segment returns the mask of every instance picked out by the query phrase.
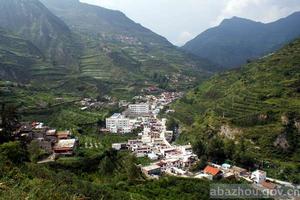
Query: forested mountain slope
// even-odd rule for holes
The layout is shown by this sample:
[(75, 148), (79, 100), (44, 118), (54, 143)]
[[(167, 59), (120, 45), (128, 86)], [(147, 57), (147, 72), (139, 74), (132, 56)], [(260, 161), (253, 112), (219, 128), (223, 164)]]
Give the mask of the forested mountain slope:
[(277, 159), (287, 163), (295, 163), (299, 162), (300, 145), (300, 40), (298, 39), (272, 55), (262, 58), (244, 66), (240, 69), (229, 71), (215, 76), (187, 94), (186, 97), (179, 101), (174, 106), (176, 112), (173, 117), (183, 123), (184, 131), (180, 139), (188, 139), (194, 141), (200, 138), (207, 142), (213, 137), (229, 139), (233, 139), (238, 141), (242, 138), (248, 142), (247, 148), (249, 153), (260, 162), (264, 159), (274, 161)]
[[(81, 74), (89, 76), (98, 80), (107, 81), (111, 84), (115, 84), (120, 81), (124, 87), (129, 82), (142, 85), (148, 82), (159, 84), (160, 86), (167, 85), (171, 85), (175, 86), (182, 85), (190, 85), (198, 79), (208, 75), (207, 68), (214, 68), (207, 61), (201, 60), (178, 49), (165, 39), (140, 25), (127, 18), (123, 13), (88, 4), (82, 3), (77, 0), (65, 0), (61, 1), (55, 0), (41, 0), (49, 9), (66, 23), (77, 36), (83, 47), (80, 57), (80, 70)], [(122, 90), (127, 88), (118, 88)]]
[(41, 50), (47, 59), (57, 65), (75, 65), (75, 55), (77, 50), (73, 41), (71, 32), (67, 25), (61, 20), (49, 11), (42, 3), (37, 0), (27, 0), (25, 1), (21, 0), (0, 0), (0, 27), (6, 30), (13, 32), (23, 38), (30, 41)]

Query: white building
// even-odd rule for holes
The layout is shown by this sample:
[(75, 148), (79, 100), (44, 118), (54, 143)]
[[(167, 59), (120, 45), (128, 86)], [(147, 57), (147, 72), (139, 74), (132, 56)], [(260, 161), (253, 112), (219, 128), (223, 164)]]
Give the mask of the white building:
[(145, 103), (141, 103), (139, 104), (131, 104), (128, 106), (129, 110), (130, 113), (133, 114), (137, 115), (148, 114), (149, 112), (149, 105)]
[(116, 133), (127, 133), (131, 132), (130, 124), (130, 120), (119, 113), (114, 113), (110, 118), (106, 118), (106, 128), (111, 131), (109, 132)]
[(256, 183), (261, 183), (265, 181), (266, 179), (266, 172), (261, 170), (258, 170), (254, 171), (251, 175), (251, 179)]

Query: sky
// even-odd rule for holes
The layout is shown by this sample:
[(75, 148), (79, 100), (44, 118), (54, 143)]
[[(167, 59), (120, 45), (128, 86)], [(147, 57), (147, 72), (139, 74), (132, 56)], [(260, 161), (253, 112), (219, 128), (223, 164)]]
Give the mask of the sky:
[(246, 18), (266, 23), (274, 21), (278, 19), (289, 15), (296, 11), (300, 11), (300, 0), (79, 0), (82, 2), (101, 6), (107, 8), (121, 11), (136, 22), (167, 38), (169, 41), (178, 46), (182, 45), (207, 29), (218, 25), (223, 19), (235, 16)]

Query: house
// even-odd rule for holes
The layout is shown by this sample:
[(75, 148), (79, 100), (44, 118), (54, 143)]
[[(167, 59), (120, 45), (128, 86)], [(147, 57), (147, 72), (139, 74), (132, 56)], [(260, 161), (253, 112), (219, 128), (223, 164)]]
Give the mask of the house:
[(186, 168), (187, 168), (191, 167), (193, 163), (197, 160), (197, 156), (195, 155), (189, 155), (181, 157), (181, 167)]
[(169, 167), (175, 167), (179, 168), (181, 165), (181, 163), (179, 159), (175, 158), (173, 158), (169, 159), (165, 160), (165, 161), (167, 165), (167, 167), (171, 168)]
[(161, 167), (155, 164), (151, 165), (143, 167), (142, 168), (142, 172), (147, 175), (160, 175), (161, 173)]
[(167, 154), (170, 154), (176, 152), (176, 149), (174, 148), (169, 148), (165, 149), (162, 149), (160, 150), (162, 155), (167, 156)]
[(166, 171), (169, 168), (175, 167), (180, 168), (180, 160), (178, 159), (169, 159), (165, 160), (160, 160), (159, 162), (155, 163), (160, 166), (162, 171)]
[(248, 171), (246, 169), (235, 166), (232, 166), (231, 169), (231, 173), (232, 171), (235, 175), (235, 176), (239, 177), (242, 176), (244, 177), (248, 175)]
[(271, 182), (267, 181), (263, 181), (262, 183), (261, 181), (261, 185), (265, 188), (271, 190), (278, 188), (277, 187), (277, 185)]
[(46, 131), (46, 136), (56, 136), (57, 131), (55, 130), (57, 129), (50, 129)]
[(32, 127), (35, 129), (42, 129), (44, 127), (44, 123), (40, 122), (32, 122)]
[(221, 170), (219, 170), (219, 169), (208, 165), (208, 167), (207, 165), (203, 171), (205, 174), (208, 174), (213, 176), (213, 178), (217, 178), (218, 177), (222, 174)]
[(130, 124), (130, 120), (121, 114), (119, 113), (114, 113), (111, 117), (107, 118), (106, 119), (106, 129), (110, 130), (110, 132), (115, 133), (127, 133), (131, 132)]
[(225, 170), (229, 170), (231, 167), (231, 165), (226, 163), (225, 163), (221, 165), (221, 168)]
[(143, 146), (139, 146), (135, 151), (137, 153), (144, 153), (145, 154), (150, 152), (151, 150), (150, 146), (146, 145), (141, 145)]
[(193, 178), (204, 179), (213, 180), (213, 176), (209, 174), (206, 174), (202, 173), (197, 175)]
[(180, 147), (183, 154), (192, 154), (193, 150), (192, 152), (192, 146), (190, 145), (185, 145)]
[(235, 174), (231, 172), (227, 172), (223, 174), (223, 178), (226, 179), (235, 179)]
[(128, 111), (129, 109), (130, 114), (138, 115), (142, 115), (150, 113), (149, 112), (149, 104), (143, 103), (139, 103), (141, 104), (130, 104), (128, 107)]
[(252, 180), (256, 183), (261, 183), (265, 181), (267, 176), (266, 177), (266, 172), (261, 170), (257, 170), (253, 172), (252, 172), (251, 176), (251, 180)]
[(76, 147), (76, 139), (63, 139), (58, 141), (53, 148), (54, 153), (61, 155), (73, 155), (74, 151)]
[(71, 132), (69, 131), (57, 131), (56, 136), (57, 134), (57, 137), (59, 140), (64, 139), (69, 139), (70, 135), (71, 137)]
[(179, 175), (186, 175), (187, 173), (187, 172), (183, 170), (176, 167), (172, 167), (171, 170), (172, 173)]
[(127, 148), (127, 144), (125, 143), (113, 143), (112, 146), (113, 149), (118, 150), (126, 149)]
[(152, 153), (154, 152), (150, 153), (147, 155), (150, 160), (158, 160), (158, 156), (154, 153)]

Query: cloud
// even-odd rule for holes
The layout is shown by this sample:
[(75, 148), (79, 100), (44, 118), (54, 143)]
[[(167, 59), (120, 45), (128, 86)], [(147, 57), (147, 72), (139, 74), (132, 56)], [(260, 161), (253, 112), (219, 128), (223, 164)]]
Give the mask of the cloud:
[(178, 45), (183, 45), (188, 41), (194, 38), (195, 36), (195, 35), (187, 31), (184, 31), (180, 33), (176, 41), (174, 42)]
[(299, 0), (286, 0), (284, 1), (272, 0), (225, 0), (224, 8), (221, 11), (217, 18), (210, 25), (218, 25), (223, 19), (230, 18), (234, 16), (242, 17), (258, 21), (268, 23), (266, 22), (271, 22), (283, 17), (287, 16), (293, 12), (300, 10), (300, 5)]

